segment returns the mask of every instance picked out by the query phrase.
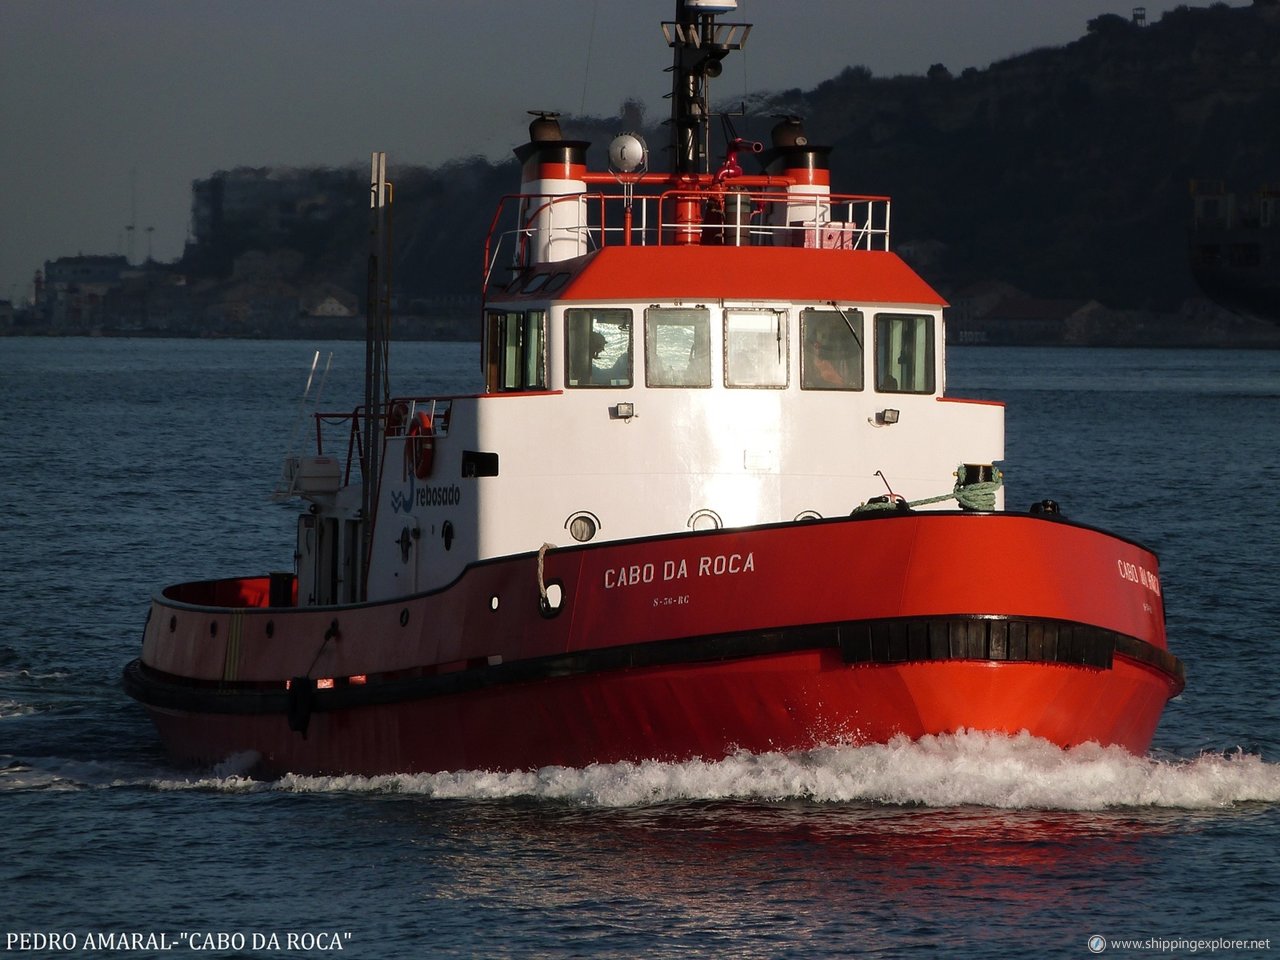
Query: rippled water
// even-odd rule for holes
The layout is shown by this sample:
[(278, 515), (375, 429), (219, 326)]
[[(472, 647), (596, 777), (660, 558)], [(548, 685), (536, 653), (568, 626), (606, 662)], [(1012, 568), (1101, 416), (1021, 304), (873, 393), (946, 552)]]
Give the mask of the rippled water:
[[(263, 571), (291, 563), (293, 510), (267, 501), (282, 455), (300, 431), (299, 399), (314, 347), (298, 343), (0, 339), (0, 433), (7, 469), (0, 491), (0, 532), (6, 549), (0, 608), (0, 938), (60, 930), (77, 937), (80, 955), (148, 955), (146, 950), (84, 952), (86, 937), (110, 931), (168, 937), (173, 953), (255, 956), (429, 956), (1087, 956), (1086, 938), (1280, 940), (1276, 853), (1280, 840), (1280, 729), (1274, 651), (1280, 608), (1280, 353), (952, 348), (952, 393), (1007, 400), (1009, 505), (1054, 497), (1070, 516), (1146, 542), (1161, 554), (1171, 645), (1188, 666), (1188, 690), (1168, 707), (1149, 757), (976, 734), (791, 755), (735, 756), (716, 763), (617, 765), (508, 774), (248, 780), (236, 760), (196, 774), (169, 768), (143, 712), (118, 690), (119, 669), (136, 654), (149, 593), (165, 581)], [(444, 389), (473, 389), (479, 372), (471, 345), (410, 344), (394, 348), (393, 370), (424, 370)], [(361, 395), (362, 344), (335, 344), (322, 408), (349, 410)]]

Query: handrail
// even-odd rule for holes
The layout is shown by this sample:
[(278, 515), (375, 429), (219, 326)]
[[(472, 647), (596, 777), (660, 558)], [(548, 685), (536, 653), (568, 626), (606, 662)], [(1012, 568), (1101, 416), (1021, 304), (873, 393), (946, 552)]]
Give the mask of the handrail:
[[(365, 453), (362, 438), (362, 422), (365, 415), (365, 406), (361, 404), (349, 411), (317, 412), (313, 414), (316, 428), (316, 454), (324, 457), (324, 426), (338, 427), (349, 422), (346, 458), (343, 484), (350, 484), (353, 466), (358, 463), (363, 476), (365, 461)], [(379, 412), (378, 417), (382, 424), (381, 435), (385, 437), (397, 435), (390, 432), (389, 412), (402, 404), (407, 412), (405, 419), (406, 425), (419, 404), (430, 404), (433, 435), (442, 436), (447, 435), (448, 412), (454, 400), (460, 399), (462, 395), (393, 397), (386, 409)], [(437, 412), (442, 406), (445, 412), (437, 417)]]
[[(551, 239), (572, 237), (581, 251), (619, 245), (690, 246), (694, 245), (783, 246), (819, 249), (889, 250), (891, 201), (889, 196), (786, 191), (771, 183), (751, 190), (732, 183), (674, 185), (665, 178), (662, 191), (648, 193), (595, 191), (567, 194), (506, 194), (500, 199), (485, 240), (482, 286), (486, 299), (504, 248), (513, 245), (510, 269), (517, 273), (541, 261), (533, 259), (529, 243), (538, 229), (548, 229)], [(562, 203), (581, 209), (582, 215), (540, 227), (534, 221)], [(725, 202), (735, 205), (731, 223), (724, 217)]]

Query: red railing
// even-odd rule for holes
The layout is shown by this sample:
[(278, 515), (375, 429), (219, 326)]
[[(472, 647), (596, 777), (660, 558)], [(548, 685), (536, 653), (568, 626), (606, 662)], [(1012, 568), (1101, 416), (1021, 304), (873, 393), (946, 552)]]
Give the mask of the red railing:
[[(758, 183), (773, 183), (769, 177), (750, 178), (751, 188), (713, 181), (640, 194), (624, 183), (623, 193), (593, 192), (563, 195), (541, 194), (510, 194), (502, 197), (491, 221), (484, 252), (483, 289), (486, 297), (499, 269), (517, 273), (534, 264), (529, 245), (539, 230), (552, 232), (575, 243), (582, 254), (609, 245), (638, 246), (724, 245), (888, 250), (890, 237), (890, 197), (882, 196), (788, 192), (773, 185), (757, 189)], [(553, 226), (537, 225), (535, 220), (560, 214)], [(671, 177), (657, 178), (662, 185), (670, 185)]]

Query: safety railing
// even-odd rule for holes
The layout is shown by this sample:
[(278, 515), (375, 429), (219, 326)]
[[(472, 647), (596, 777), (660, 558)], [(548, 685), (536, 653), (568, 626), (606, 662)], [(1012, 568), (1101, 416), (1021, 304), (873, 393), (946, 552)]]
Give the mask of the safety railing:
[[(318, 412), (314, 414), (315, 428), (315, 454), (307, 457), (286, 457), (281, 477), (273, 494), (273, 499), (286, 500), (307, 491), (309, 484), (328, 482), (328, 477), (344, 486), (352, 482), (353, 471), (358, 468), (363, 476), (366, 461), (363, 439), (364, 406), (360, 405), (348, 412)], [(453, 397), (410, 397), (393, 399), (388, 406), (377, 413), (383, 436), (419, 435), (432, 438), (448, 436)], [(333, 435), (335, 431), (346, 436), (345, 463), (338, 465), (339, 455), (329, 454), (325, 448), (334, 446)], [(331, 459), (337, 469), (320, 471)]]
[(491, 224), (485, 247), (483, 286), (486, 294), (496, 278), (506, 271), (520, 272), (538, 263), (570, 259), (606, 246), (739, 246), (858, 250), (889, 250), (891, 202), (886, 196), (790, 193), (777, 190), (711, 189), (672, 189), (656, 194), (590, 192), (570, 195), (518, 194), (503, 196)]

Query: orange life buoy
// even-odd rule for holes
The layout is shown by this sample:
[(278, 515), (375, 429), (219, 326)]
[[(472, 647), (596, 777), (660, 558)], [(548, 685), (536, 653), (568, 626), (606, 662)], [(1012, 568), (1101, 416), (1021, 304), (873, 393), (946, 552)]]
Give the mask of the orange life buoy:
[(406, 446), (406, 465), (412, 467), (415, 477), (425, 480), (431, 475), (434, 458), (434, 435), (432, 418), (430, 414), (424, 411), (418, 411), (410, 424)]

